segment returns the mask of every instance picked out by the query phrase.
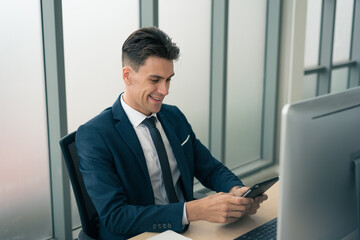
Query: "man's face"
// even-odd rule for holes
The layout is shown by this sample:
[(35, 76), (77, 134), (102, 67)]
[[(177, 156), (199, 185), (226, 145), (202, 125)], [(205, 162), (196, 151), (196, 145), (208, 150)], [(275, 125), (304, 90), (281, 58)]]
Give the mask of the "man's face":
[(149, 114), (159, 112), (163, 101), (167, 94), (168, 96), (171, 77), (174, 75), (173, 66), (173, 61), (157, 57), (148, 57), (143, 65), (140, 67), (137, 72), (129, 66), (125, 66), (123, 69), (123, 77), (125, 85), (124, 101), (134, 109), (148, 116)]

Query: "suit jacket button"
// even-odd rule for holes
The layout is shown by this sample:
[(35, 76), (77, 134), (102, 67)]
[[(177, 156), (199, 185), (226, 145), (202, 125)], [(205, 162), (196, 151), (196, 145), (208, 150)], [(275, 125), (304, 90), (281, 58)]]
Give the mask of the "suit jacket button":
[(165, 229), (167, 228), (167, 224), (164, 223), (162, 226), (164, 230)]
[(158, 224), (157, 228), (158, 226), (158, 229), (162, 229), (162, 224)]
[(153, 224), (153, 229), (157, 229), (157, 225), (155, 224)]
[(168, 223), (167, 227), (170, 229), (172, 228), (172, 224)]

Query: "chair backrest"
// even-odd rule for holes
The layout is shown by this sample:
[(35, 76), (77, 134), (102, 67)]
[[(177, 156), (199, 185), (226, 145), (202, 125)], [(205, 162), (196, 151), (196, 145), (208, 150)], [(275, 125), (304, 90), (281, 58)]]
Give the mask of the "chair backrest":
[(65, 136), (59, 141), (60, 145), (67, 167), (69, 174), (70, 179), (73, 189), (79, 212), (80, 218), (82, 225), (82, 229), (89, 237), (97, 239), (99, 231), (99, 217), (95, 208), (85, 188), (84, 184), (79, 168), (79, 159), (76, 150), (75, 141), (76, 131)]

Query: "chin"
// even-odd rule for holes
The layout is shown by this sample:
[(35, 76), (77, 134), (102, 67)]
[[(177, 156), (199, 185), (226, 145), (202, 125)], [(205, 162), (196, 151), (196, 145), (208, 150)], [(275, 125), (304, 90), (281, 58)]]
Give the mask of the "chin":
[(155, 108), (151, 110), (151, 113), (158, 113), (160, 111), (161, 107), (157, 108)]

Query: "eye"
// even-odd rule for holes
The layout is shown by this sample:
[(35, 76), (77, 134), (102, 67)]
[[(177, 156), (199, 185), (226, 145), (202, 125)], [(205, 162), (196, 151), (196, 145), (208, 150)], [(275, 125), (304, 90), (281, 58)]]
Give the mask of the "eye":
[(173, 79), (169, 78), (165, 81), (169, 82)]
[(159, 81), (159, 79), (151, 79), (151, 82), (156, 83), (160, 82)]

